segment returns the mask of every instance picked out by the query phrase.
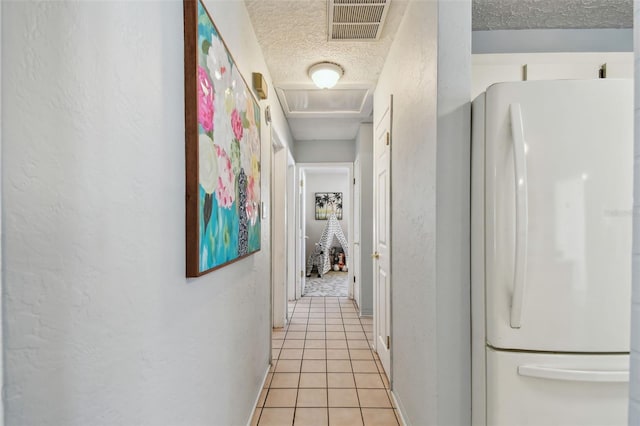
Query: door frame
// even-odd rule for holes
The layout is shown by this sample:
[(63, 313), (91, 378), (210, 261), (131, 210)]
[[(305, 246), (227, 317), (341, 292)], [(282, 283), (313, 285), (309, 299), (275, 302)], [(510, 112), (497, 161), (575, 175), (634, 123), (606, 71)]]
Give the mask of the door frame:
[(282, 258), (286, 257), (287, 249), (286, 226), (286, 205), (287, 199), (286, 194), (287, 150), (276, 130), (271, 128), (270, 154), (271, 158), (270, 189), (270, 233), (271, 251), (270, 255), (271, 273), (271, 325), (275, 328), (281, 328), (285, 326), (288, 320), (286, 275), (287, 277), (286, 262), (282, 262)]
[[(353, 213), (354, 187), (353, 183), (354, 177), (353, 162), (328, 162), (324, 163), (296, 163), (296, 174), (298, 182), (300, 181), (299, 177), (308, 170), (346, 168), (348, 172), (349, 191), (350, 201), (348, 210), (343, 212), (343, 216), (346, 212), (347, 224), (349, 230), (348, 249), (350, 256), (353, 256), (353, 234), (354, 220)], [(302, 271), (302, 278), (296, 287), (296, 297), (299, 293), (301, 298), (303, 294), (302, 284), (304, 280), (306, 261), (304, 254), (304, 247), (305, 235), (299, 235), (304, 227), (296, 226), (296, 241), (299, 245), (297, 248), (296, 265), (297, 277)], [(354, 289), (353, 277), (354, 272), (352, 267), (353, 263), (353, 258), (349, 264), (348, 275), (349, 288), (348, 295), (349, 299), (353, 299)], [(304, 206), (300, 202), (300, 197), (296, 197), (296, 216), (298, 221), (303, 220), (304, 216)], [(306, 183), (302, 183), (303, 200), (306, 199), (307, 190)]]

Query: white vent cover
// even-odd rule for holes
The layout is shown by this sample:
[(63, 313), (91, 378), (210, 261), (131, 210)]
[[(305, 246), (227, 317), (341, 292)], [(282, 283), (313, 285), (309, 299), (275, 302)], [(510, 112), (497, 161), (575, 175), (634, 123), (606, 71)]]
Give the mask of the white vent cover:
[(358, 41), (375, 40), (379, 39), (391, 0), (328, 0), (329, 15), (328, 30), (328, 39), (336, 41)]

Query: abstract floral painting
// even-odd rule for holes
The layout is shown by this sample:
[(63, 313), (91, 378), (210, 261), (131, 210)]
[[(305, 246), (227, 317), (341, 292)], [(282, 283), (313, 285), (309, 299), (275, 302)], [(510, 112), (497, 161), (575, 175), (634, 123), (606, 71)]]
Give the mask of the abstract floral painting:
[(200, 0), (184, 0), (185, 48), (185, 121), (186, 143), (186, 228), (187, 276), (199, 276), (260, 250), (261, 231), (260, 208), (260, 175), (261, 171), (260, 108), (253, 94), (243, 78), (204, 5)]

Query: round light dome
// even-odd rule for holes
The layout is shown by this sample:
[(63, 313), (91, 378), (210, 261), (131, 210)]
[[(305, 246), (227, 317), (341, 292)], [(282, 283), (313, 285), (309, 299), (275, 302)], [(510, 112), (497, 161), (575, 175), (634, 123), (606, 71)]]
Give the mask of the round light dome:
[(329, 62), (323, 62), (312, 65), (309, 69), (309, 75), (316, 85), (318, 87), (322, 89), (327, 88), (331, 88), (336, 85), (338, 81), (344, 72), (341, 66), (337, 64)]

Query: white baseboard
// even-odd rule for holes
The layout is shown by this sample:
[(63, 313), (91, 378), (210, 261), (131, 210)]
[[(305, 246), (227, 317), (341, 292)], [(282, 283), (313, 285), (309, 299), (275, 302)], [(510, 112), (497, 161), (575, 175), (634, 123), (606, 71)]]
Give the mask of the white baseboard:
[(256, 398), (253, 405), (253, 408), (250, 414), (249, 418), (247, 422), (247, 426), (251, 426), (251, 423), (257, 407), (262, 391), (266, 382), (266, 380), (270, 371), (271, 365), (268, 365), (262, 381)]
[(396, 408), (397, 414), (400, 416), (401, 426), (410, 426), (406, 421), (402, 411), (404, 411), (402, 403), (399, 401), (395, 394), (393, 390), (390, 392), (393, 399), (394, 405)]

